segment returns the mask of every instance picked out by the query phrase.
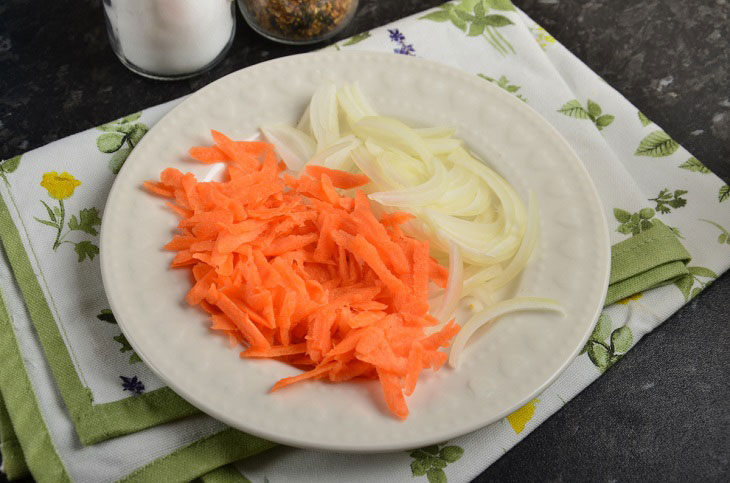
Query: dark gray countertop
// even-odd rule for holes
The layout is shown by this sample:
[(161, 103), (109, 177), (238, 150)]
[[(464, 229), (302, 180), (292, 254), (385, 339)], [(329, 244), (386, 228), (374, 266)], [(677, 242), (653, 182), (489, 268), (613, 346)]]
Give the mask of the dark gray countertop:
[[(476, 479), (483, 481), (730, 481), (730, 276), (726, 274), (637, 345), (627, 356)], [(643, 0), (518, 0), (514, 2), (724, 180), (730, 180), (730, 4), (725, 0)], [(134, 75), (119, 63), (108, 45), (99, 0), (38, 2), (27, 0), (4, 0), (0, 5), (0, 158), (6, 158), (106, 121), (187, 94), (228, 73), (267, 59), (312, 49), (274, 44), (254, 34), (239, 17), (238, 32), (231, 52), (221, 64), (200, 77), (174, 83), (154, 82)], [(405, 0), (394, 2), (362, 0), (356, 18), (339, 39), (439, 4), (442, 0)]]

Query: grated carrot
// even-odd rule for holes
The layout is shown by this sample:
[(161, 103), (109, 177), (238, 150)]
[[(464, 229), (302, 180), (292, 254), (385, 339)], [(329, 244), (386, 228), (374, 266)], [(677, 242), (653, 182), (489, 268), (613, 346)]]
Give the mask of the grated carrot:
[[(379, 219), (373, 214), (368, 199), (358, 188), (370, 182), (366, 176), (310, 165), (298, 179), (282, 173), (286, 166), (277, 161), (273, 148), (268, 143), (236, 141), (217, 131), (211, 131), (215, 145), (190, 148), (190, 157), (206, 164), (224, 162), (227, 172), (222, 181), (198, 182), (193, 175), (170, 167), (161, 173), (160, 180), (143, 183), (150, 193), (170, 199), (167, 204), (180, 218), (178, 232), (163, 248), (176, 252), (170, 266), (190, 268), (194, 282), (185, 300), (211, 315), (211, 329), (227, 337), (233, 345), (245, 345), (241, 358), (273, 358), (310, 370), (274, 383), (272, 391), (309, 379), (341, 382), (356, 379), (379, 379), (387, 407), (397, 418), (404, 419), (409, 415), (405, 397), (413, 393), (422, 369), (438, 369), (446, 360), (446, 354), (438, 349), (448, 346), (460, 328), (452, 322), (430, 336), (424, 329), (439, 322), (428, 314), (428, 285), (431, 281), (444, 287), (449, 272), (429, 256), (429, 244), (405, 236), (399, 227), (413, 216), (403, 213), (390, 213)], [(344, 190), (356, 190), (353, 198)]]

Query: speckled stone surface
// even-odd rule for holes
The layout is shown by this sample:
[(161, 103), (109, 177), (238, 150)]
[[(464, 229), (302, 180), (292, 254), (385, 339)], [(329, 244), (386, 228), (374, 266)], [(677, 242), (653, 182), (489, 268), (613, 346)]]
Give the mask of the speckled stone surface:
[[(568, 481), (730, 481), (730, 276), (725, 274), (691, 303), (642, 340), (626, 357), (478, 477), (479, 482)], [(515, 0), (516, 4), (723, 179), (730, 180), (730, 3), (726, 0)], [(132, 74), (119, 63), (109, 47), (99, 0), (61, 0), (39, 3), (28, 0), (3, 0), (0, 4), (0, 158), (6, 158), (129, 113), (185, 95), (230, 72), (272, 58), (313, 49), (279, 45), (257, 36), (240, 19), (233, 47), (223, 62), (201, 77), (173, 83), (151, 81)], [(339, 39), (439, 4), (443, 0), (362, 1), (355, 19)]]

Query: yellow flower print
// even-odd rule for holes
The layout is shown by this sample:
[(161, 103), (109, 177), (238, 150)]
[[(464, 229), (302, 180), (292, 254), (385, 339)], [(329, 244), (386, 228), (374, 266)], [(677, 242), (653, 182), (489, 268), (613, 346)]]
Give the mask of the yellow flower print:
[(54, 171), (44, 173), (44, 175), (40, 185), (46, 189), (51, 197), (58, 200), (63, 200), (72, 196), (76, 187), (80, 186), (81, 182), (72, 175), (66, 172), (59, 174)]
[(529, 28), (538, 43), (543, 50), (545, 50), (549, 44), (555, 43), (555, 38), (551, 35), (542, 27), (538, 25), (539, 26)]
[(58, 205), (53, 207), (44, 201), (40, 200), (48, 215), (46, 219), (35, 217), (33, 218), (40, 223), (54, 229), (56, 233), (52, 248), (55, 252), (63, 244), (72, 244), (78, 257), (78, 261), (81, 262), (87, 259), (92, 260), (100, 252), (97, 246), (89, 240), (74, 241), (65, 239), (72, 232), (83, 233), (93, 236), (98, 236), (98, 228), (101, 223), (98, 210), (94, 207), (81, 210), (67, 219), (66, 207), (64, 201), (72, 196), (76, 188), (81, 185), (80, 181), (66, 171), (59, 174), (55, 170), (43, 174), (40, 185), (48, 191), (49, 196), (57, 201)]
[(536, 409), (536, 405), (540, 400), (536, 398), (511, 414), (507, 416), (507, 420), (516, 434), (522, 433), (526, 425), (533, 417)]
[(638, 293), (630, 296), (616, 302), (616, 303), (626, 305), (631, 301), (635, 301), (640, 299), (643, 295), (644, 294), (640, 292)]

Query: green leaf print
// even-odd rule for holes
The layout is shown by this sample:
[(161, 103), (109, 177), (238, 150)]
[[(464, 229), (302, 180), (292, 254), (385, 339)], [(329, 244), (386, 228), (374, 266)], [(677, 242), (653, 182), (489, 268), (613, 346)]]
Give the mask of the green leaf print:
[(440, 11), (435, 11), (428, 14), (424, 16), (419, 18), (420, 19), (429, 20), (437, 22), (445, 22), (450, 19), (449, 10), (438, 10)]
[(729, 199), (730, 199), (730, 185), (726, 184), (719, 189), (718, 195), (718, 199), (720, 203), (721, 203)]
[(698, 172), (702, 174), (706, 174), (710, 172), (709, 169), (704, 166), (698, 159), (694, 157), (690, 157), (687, 161), (680, 165), (679, 167), (686, 170), (694, 172)]
[(490, 9), (506, 11), (514, 9), (510, 1), (504, 0), (460, 0), (459, 2), (441, 4), (437, 10), (418, 18), (438, 22), (445, 22), (449, 21), (456, 27), (472, 37), (481, 36), (502, 55), (516, 52), (513, 47), (498, 30), (515, 23), (504, 15), (494, 14), (489, 14)]
[(98, 210), (94, 207), (87, 209), (82, 209), (79, 214), (79, 219), (77, 219), (75, 215), (70, 218), (68, 225), (69, 229), (72, 230), (82, 231), (94, 236), (98, 235), (98, 232), (95, 227), (101, 225), (101, 219), (98, 215)]
[(687, 200), (681, 197), (689, 192), (685, 190), (676, 190), (673, 192), (666, 188), (661, 190), (657, 197), (648, 200), (656, 202), (656, 211), (666, 214), (671, 212), (672, 208), (680, 208), (686, 205)]
[(484, 0), (487, 5), (491, 8), (495, 10), (508, 11), (514, 11), (515, 7), (510, 0)]
[(504, 16), (500, 15), (486, 15), (479, 21), (482, 22), (487, 26), (497, 27), (501, 27), (515, 24), (511, 20)]
[(141, 117), (142, 113), (141, 111), (128, 115), (124, 117), (119, 120), (119, 123), (124, 124), (132, 122), (137, 120)]
[(641, 111), (637, 111), (637, 114), (642, 126), (646, 127), (653, 122), (645, 116)]
[(614, 215), (616, 219), (620, 224), (617, 230), (619, 233), (626, 234), (637, 235), (653, 226), (653, 221), (651, 220), (655, 215), (655, 211), (650, 208), (645, 208), (636, 213), (630, 213), (624, 210), (618, 208), (614, 208)]
[(602, 371), (606, 369), (609, 363), (610, 359), (610, 355), (609, 350), (605, 345), (596, 342), (592, 342), (588, 349), (588, 354), (590, 359), (592, 363)]
[(8, 180), (7, 175), (16, 171), (21, 161), (22, 155), (19, 155), (0, 162), (0, 177), (8, 188), (10, 188), (10, 184)]
[[(48, 204), (42, 200), (41, 201), (41, 202), (46, 209), (49, 216), (49, 220), (53, 222), (53, 226), (57, 226), (57, 215), (56, 210), (52, 210)], [(40, 220), (39, 220), (36, 218), (38, 221), (42, 221)], [(60, 209), (59, 212), (58, 214), (60, 214)]]
[(640, 144), (634, 154), (638, 156), (659, 157), (663, 157), (671, 155), (679, 148), (679, 144), (675, 141), (667, 134), (663, 130), (658, 130), (651, 133), (641, 140)]
[(447, 443), (443, 443), (439, 445), (434, 445), (411, 451), (410, 456), (415, 459), (410, 464), (411, 472), (414, 477), (426, 475), (429, 482), (437, 481), (442, 482), (447, 481), (443, 468), (446, 468), (448, 465), (457, 461), (463, 456), (464, 451), (461, 447), (454, 445), (447, 445)]
[(74, 244), (74, 249), (78, 256), (78, 262), (84, 261), (87, 257), (92, 261), (99, 252), (99, 248), (88, 240), (85, 240)]
[(108, 163), (110, 170), (115, 174), (117, 174), (133, 148), (137, 145), (148, 131), (148, 127), (144, 124), (136, 121), (140, 118), (142, 113), (138, 112), (119, 119), (115, 121), (101, 125), (97, 129), (105, 132), (99, 136), (96, 141), (97, 146), (100, 151), (112, 155)]
[(122, 332), (117, 336), (113, 337), (114, 340), (121, 344), (120, 352), (124, 353), (130, 351), (132, 352), (129, 359), (129, 364), (134, 364), (138, 362), (141, 362), (141, 358), (136, 354), (126, 338)]
[(5, 173), (11, 173), (17, 170), (21, 160), (22, 155), (18, 155), (8, 159), (4, 161), (0, 165), (0, 172)]
[(602, 313), (592, 334), (580, 354), (587, 353), (590, 361), (602, 372), (609, 368), (619, 360), (631, 347), (633, 343), (633, 335), (631, 329), (626, 325), (618, 328), (611, 332), (612, 322), (607, 313)]
[(730, 245), (730, 233), (724, 227), (717, 223), (713, 221), (704, 219), (699, 220), (715, 226), (722, 232), (718, 235), (717, 242), (721, 244), (726, 244)]
[(369, 31), (366, 31), (355, 35), (348, 40), (343, 43), (342, 46), (349, 46), (354, 45), (372, 36)]
[(96, 315), (97, 319), (98, 319), (105, 322), (113, 324), (117, 324), (116, 318), (115, 317), (110, 309), (102, 309), (99, 314)]
[(97, 138), (97, 146), (100, 151), (104, 153), (112, 153), (120, 149), (125, 140), (125, 135), (121, 133), (115, 132), (108, 132), (103, 134)]
[(119, 174), (118, 173), (131, 152), (132, 148), (128, 147), (124, 147), (113, 154), (113, 156), (109, 159), (108, 166), (111, 171), (115, 174)]
[(412, 475), (415, 476), (422, 476), (426, 475), (427, 469), (425, 465), (419, 460), (415, 460), (413, 461), (412, 461), (410, 466), (411, 466)]
[(586, 353), (590, 347), (592, 342), (600, 342), (608, 338), (610, 334), (611, 330), (611, 322), (610, 318), (606, 315), (602, 313), (600, 316), (588, 341), (584, 346), (580, 354)]
[(626, 353), (630, 348), (633, 342), (633, 336), (630, 329), (626, 325), (615, 330), (611, 335), (611, 350), (615, 353)]
[(447, 483), (447, 478), (443, 470), (439, 468), (432, 468), (427, 471), (427, 478), (430, 483)]
[(625, 223), (629, 222), (631, 218), (631, 214), (627, 211), (618, 208), (614, 208), (614, 215), (617, 220), (621, 223)]
[(587, 106), (584, 108), (576, 98), (564, 104), (558, 111), (564, 115), (578, 119), (590, 119), (599, 131), (612, 124), (615, 118), (613, 115), (602, 115), (602, 107), (597, 103), (589, 99), (587, 101)]
[(463, 456), (464, 450), (458, 446), (452, 445), (450, 446), (446, 446), (441, 449), (439, 453), (441, 458), (449, 463), (452, 463), (458, 460)]
[(574, 99), (564, 104), (558, 111), (559, 112), (567, 116), (572, 117), (578, 119), (589, 119), (589, 113), (583, 108), (578, 100)]
[[(674, 284), (682, 293), (686, 301), (689, 301), (703, 290), (713, 281), (717, 278), (717, 274), (713, 271), (707, 268), (698, 266), (687, 267), (689, 274), (674, 282)], [(696, 283), (698, 286), (694, 287)], [(703, 281), (702, 279), (708, 279)]]
[(595, 124), (599, 131), (600, 130), (601, 130), (609, 125), (614, 121), (615, 117), (612, 115), (604, 115), (599, 117), (595, 120)]
[(590, 117), (595, 119), (596, 118), (600, 116), (602, 112), (600, 105), (589, 99), (588, 98), (587, 105), (587, 111)]
[(517, 93), (521, 87), (516, 85), (510, 84), (508, 79), (504, 76), (500, 76), (499, 80), (495, 80), (495, 79), (480, 73), (481, 74), (476, 74), (481, 78), (493, 83), (510, 93), (514, 94), (516, 97), (524, 102), (528, 100), (521, 95)]

